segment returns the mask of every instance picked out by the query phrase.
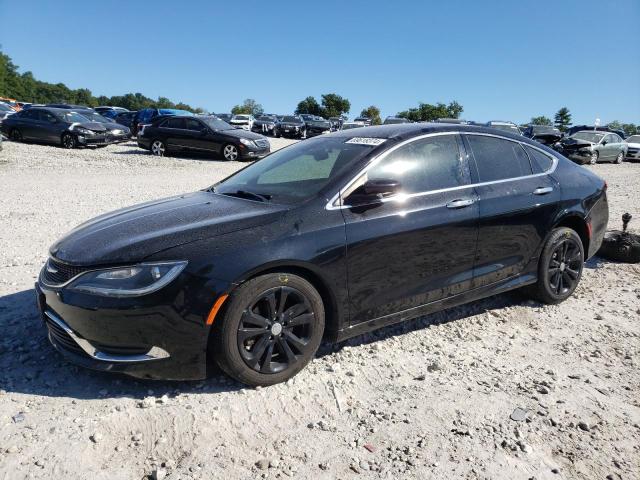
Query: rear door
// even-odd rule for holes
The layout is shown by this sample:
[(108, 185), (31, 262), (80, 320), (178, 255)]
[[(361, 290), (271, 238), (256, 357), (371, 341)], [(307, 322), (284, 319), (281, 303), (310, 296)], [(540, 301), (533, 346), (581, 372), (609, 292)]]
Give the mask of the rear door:
[(22, 134), (23, 138), (28, 139), (38, 139), (38, 120), (39, 122), (38, 110), (30, 109), (15, 115), (15, 119), (19, 119), (18, 127)]
[(346, 226), (347, 258), (351, 321), (357, 323), (390, 315), (466, 291), (471, 287), (478, 228), (478, 208), (476, 192), (472, 186), (466, 158), (461, 155), (459, 135), (452, 133), (428, 136), (410, 141), (385, 154), (342, 194), (343, 201), (348, 205), (350, 194), (359, 190), (366, 180), (391, 179), (401, 182), (401, 193), (372, 204), (342, 206)]
[[(474, 270), (474, 287), (483, 287), (536, 269), (539, 247), (552, 225), (559, 207), (560, 192), (559, 185), (538, 163), (533, 164), (523, 145), (517, 141), (494, 135), (464, 133), (463, 137), (471, 157), (472, 175), (479, 197), (479, 235)], [(526, 148), (543, 154), (547, 161), (543, 166), (551, 172), (556, 162), (541, 150), (528, 146)]]
[(188, 148), (188, 140), (189, 134), (186, 129), (185, 119), (180, 117), (171, 117), (164, 120), (159, 128), (167, 146), (172, 149)]

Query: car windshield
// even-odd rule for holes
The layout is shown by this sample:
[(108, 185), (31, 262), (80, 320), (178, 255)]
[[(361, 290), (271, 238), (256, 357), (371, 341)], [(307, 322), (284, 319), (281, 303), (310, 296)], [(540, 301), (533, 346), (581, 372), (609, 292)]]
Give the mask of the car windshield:
[(604, 136), (604, 134), (600, 133), (588, 132), (582, 131), (584, 132), (579, 132), (572, 135), (572, 138), (587, 141), (593, 143), (599, 143), (599, 142)]
[(352, 124), (343, 124), (342, 128), (343, 130), (350, 129), (358, 128), (362, 128), (364, 126), (361, 124), (356, 124), (350, 123)]
[(191, 112), (185, 110), (173, 109), (159, 109), (159, 115), (170, 115), (193, 116), (195, 115)]
[(247, 115), (234, 115), (233, 118), (233, 120), (249, 120), (249, 116)]
[(60, 118), (66, 122), (73, 123), (83, 123), (91, 121), (86, 117), (76, 112), (65, 112), (58, 114), (59, 118)]
[(258, 118), (258, 120), (263, 121), (271, 121), (269, 122), (275, 121), (275, 117), (267, 116), (262, 116)]
[(640, 135), (633, 135), (624, 140), (628, 143), (640, 143)]
[(301, 119), (297, 117), (293, 116), (285, 116), (282, 118), (282, 122), (293, 123), (302, 123)]
[(0, 104), (0, 111), (15, 111), (12, 108), (7, 105), (3, 104)]
[(349, 139), (342, 137), (320, 137), (300, 142), (275, 152), (217, 184), (212, 189), (216, 193), (278, 203), (292, 204), (299, 203), (313, 197), (343, 172), (372, 150), (374, 146), (350, 143), (344, 143)]
[[(83, 111), (78, 113), (80, 113), (80, 114), (90, 120), (90, 121), (102, 123), (112, 123), (110, 120), (99, 114), (95, 112), (89, 111)], [(79, 112), (75, 112), (73, 113), (77, 113)]]
[(234, 128), (226, 122), (216, 117), (210, 116), (212, 117), (201, 117), (199, 118), (211, 128), (218, 131), (229, 130)]

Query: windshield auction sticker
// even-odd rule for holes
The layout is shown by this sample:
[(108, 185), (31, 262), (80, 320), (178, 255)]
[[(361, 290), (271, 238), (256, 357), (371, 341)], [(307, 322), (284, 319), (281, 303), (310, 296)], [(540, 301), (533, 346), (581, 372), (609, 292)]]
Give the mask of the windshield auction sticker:
[(353, 137), (344, 143), (351, 144), (355, 144), (372, 146), (376, 146), (380, 145), (386, 141), (386, 139), (379, 138), (361, 137)]

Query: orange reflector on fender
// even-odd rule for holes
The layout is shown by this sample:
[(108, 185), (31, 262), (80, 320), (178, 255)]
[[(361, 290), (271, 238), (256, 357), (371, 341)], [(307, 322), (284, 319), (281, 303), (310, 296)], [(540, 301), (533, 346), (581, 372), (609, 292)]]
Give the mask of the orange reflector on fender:
[(227, 298), (229, 294), (224, 294), (217, 299), (208, 315), (206, 322), (207, 325), (212, 325), (218, 312)]

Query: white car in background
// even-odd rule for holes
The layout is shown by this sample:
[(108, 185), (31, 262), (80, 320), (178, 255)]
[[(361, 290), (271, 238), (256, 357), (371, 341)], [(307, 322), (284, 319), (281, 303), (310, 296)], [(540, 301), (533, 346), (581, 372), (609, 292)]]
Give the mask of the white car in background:
[(255, 119), (252, 115), (246, 114), (238, 114), (233, 116), (229, 122), (232, 126), (242, 128), (242, 129), (251, 131)]
[(625, 161), (640, 161), (640, 134), (635, 134), (637, 135), (632, 135), (628, 137), (624, 140), (628, 146), (627, 152), (625, 156)]

